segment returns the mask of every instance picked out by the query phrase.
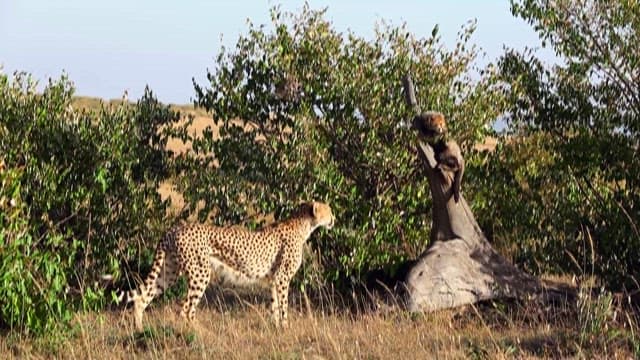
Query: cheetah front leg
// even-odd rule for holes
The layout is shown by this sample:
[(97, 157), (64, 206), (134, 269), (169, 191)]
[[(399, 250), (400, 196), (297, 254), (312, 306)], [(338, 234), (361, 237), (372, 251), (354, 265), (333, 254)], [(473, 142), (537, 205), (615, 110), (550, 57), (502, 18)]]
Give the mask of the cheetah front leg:
[(288, 327), (288, 295), (290, 283), (293, 275), (288, 272), (284, 272), (276, 275), (276, 276), (272, 285), (272, 316), (277, 327), (281, 326), (284, 328)]
[(273, 318), (277, 326), (288, 327), (288, 295), (290, 283), (293, 277), (301, 265), (302, 259), (302, 246), (286, 246), (282, 251), (279, 264), (275, 272), (272, 284), (272, 296), (275, 300), (272, 304)]
[(277, 287), (275, 281), (272, 282), (271, 291), (271, 313), (273, 318), (276, 325), (277, 326), (279, 326), (280, 322), (280, 312), (279, 299)]

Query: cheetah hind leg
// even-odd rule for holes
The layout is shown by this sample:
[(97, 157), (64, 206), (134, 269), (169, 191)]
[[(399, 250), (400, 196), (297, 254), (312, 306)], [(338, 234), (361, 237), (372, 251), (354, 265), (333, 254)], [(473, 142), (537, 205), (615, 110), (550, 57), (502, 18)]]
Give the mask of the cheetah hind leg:
[[(191, 322), (195, 317), (196, 308), (202, 297), (211, 279), (211, 268), (207, 256), (201, 256), (190, 264), (185, 265), (188, 285), (187, 295), (183, 304), (180, 316)], [(192, 266), (196, 264), (199, 266)]]
[(168, 257), (164, 249), (158, 249), (151, 270), (144, 283), (139, 289), (139, 293), (134, 299), (134, 315), (135, 325), (138, 330), (142, 330), (142, 323), (143, 313), (154, 298), (162, 294), (165, 290), (176, 282), (178, 274), (178, 268), (175, 256), (170, 253)]

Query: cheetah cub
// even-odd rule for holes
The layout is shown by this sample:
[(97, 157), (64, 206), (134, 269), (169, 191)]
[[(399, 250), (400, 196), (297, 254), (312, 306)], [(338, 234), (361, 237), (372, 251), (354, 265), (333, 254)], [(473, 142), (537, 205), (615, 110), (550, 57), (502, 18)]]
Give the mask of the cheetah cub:
[(447, 140), (447, 126), (445, 118), (442, 113), (433, 111), (428, 111), (414, 117), (412, 124), (412, 128), (416, 130), (421, 138), (425, 139), (433, 148), (438, 166), (440, 170), (453, 173), (452, 192), (455, 202), (458, 203), (461, 195), (461, 183), (464, 172), (465, 165), (459, 145), (454, 140)]
[(240, 285), (261, 282), (265, 282), (271, 286), (271, 310), (276, 326), (287, 326), (288, 291), (291, 280), (301, 265), (302, 260), (303, 246), (314, 230), (320, 227), (333, 228), (334, 218), (330, 206), (319, 202), (310, 202), (302, 205), (296, 214), (290, 218), (258, 231), (252, 231), (239, 227), (217, 227), (197, 224), (175, 227), (167, 232), (157, 248), (151, 271), (139, 289), (121, 293), (118, 301), (134, 302), (133, 310), (136, 328), (142, 328), (143, 312), (152, 300), (174, 283), (179, 275), (186, 274), (188, 285), (188, 293), (181, 310), (180, 315), (190, 321), (194, 319), (197, 305), (201, 299), (213, 275), (214, 279), (226, 280)]

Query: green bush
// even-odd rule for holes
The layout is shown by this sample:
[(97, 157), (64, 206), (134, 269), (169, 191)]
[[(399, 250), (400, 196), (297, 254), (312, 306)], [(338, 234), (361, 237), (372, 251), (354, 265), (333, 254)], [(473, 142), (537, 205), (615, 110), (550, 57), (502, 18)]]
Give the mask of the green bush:
[(24, 181), (22, 169), (0, 170), (0, 242), (2, 246), (0, 250), (0, 314), (3, 327), (15, 328), (24, 327), (36, 332), (41, 332), (56, 329), (59, 321), (63, 323), (70, 318), (70, 312), (67, 306), (65, 293), (67, 281), (65, 270), (71, 265), (69, 261), (63, 254), (48, 252), (42, 248), (58, 246), (64, 238), (58, 233), (47, 233), (37, 237), (30, 231), (28, 222), (29, 212), (21, 198), (21, 185)]
[[(181, 187), (190, 206), (188, 212), (198, 211), (200, 221), (209, 220), (217, 224), (253, 223), (262, 215), (273, 213), (278, 217), (286, 216), (297, 202), (312, 199), (327, 201), (333, 208), (337, 220), (335, 229), (314, 236), (312, 245), (317, 251), (321, 273), (318, 278), (343, 284), (349, 279), (359, 280), (368, 270), (381, 267), (391, 272), (404, 260), (420, 253), (427, 245), (430, 223), (430, 199), (427, 180), (421, 177), (416, 155), (414, 136), (404, 122), (414, 114), (404, 103), (401, 79), (408, 71), (413, 75), (422, 109), (439, 109), (448, 115), (453, 135), (468, 153), (470, 170), (479, 164), (480, 156), (472, 151), (472, 145), (490, 132), (490, 124), (502, 111), (505, 105), (492, 68), (483, 69), (478, 81), (471, 80), (476, 49), (468, 44), (475, 24), (464, 27), (454, 48), (448, 51), (442, 44), (435, 27), (430, 38), (416, 38), (403, 27), (380, 25), (373, 40), (365, 40), (352, 33), (340, 34), (323, 17), (323, 12), (305, 8), (297, 15), (272, 10), (272, 26), (249, 27), (248, 34), (240, 37), (233, 50), (224, 49), (217, 59), (215, 70), (209, 73), (207, 86), (196, 85), (196, 104), (207, 109), (220, 129), (220, 135), (209, 132), (193, 140), (193, 153), (182, 159)], [(473, 184), (475, 171), (471, 170), (467, 183)], [(467, 195), (472, 197), (473, 191), (469, 186)]]
[[(97, 112), (77, 111), (71, 105), (72, 85), (65, 79), (49, 83), (41, 93), (36, 92), (36, 84), (25, 74), (17, 74), (11, 80), (5, 75), (0, 75), (0, 153), (11, 180), (3, 191), (17, 192), (19, 213), (2, 213), (3, 226), (0, 261), (6, 270), (2, 291), (8, 296), (1, 296), (4, 324), (37, 331), (45, 330), (50, 322), (67, 319), (68, 309), (100, 307), (105, 302), (105, 283), (101, 281), (104, 275), (118, 275), (123, 268), (148, 264), (140, 258), (148, 255), (163, 229), (171, 223), (166, 214), (167, 202), (162, 202), (157, 192), (158, 184), (170, 176), (169, 166), (170, 154), (164, 150), (166, 139), (162, 129), (178, 120), (179, 116), (157, 102), (149, 90), (136, 105), (104, 106)], [(19, 280), (23, 274), (32, 274)]]

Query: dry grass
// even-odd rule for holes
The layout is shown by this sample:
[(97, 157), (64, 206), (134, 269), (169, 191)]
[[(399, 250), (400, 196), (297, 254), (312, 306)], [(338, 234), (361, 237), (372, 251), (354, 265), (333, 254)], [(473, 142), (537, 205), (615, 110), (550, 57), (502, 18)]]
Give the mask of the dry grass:
[(608, 319), (591, 337), (584, 337), (585, 331), (580, 322), (580, 306), (564, 305), (552, 307), (519, 302), (488, 303), (423, 315), (419, 315), (372, 305), (381, 300), (370, 297), (360, 301), (360, 306), (344, 306), (349, 302), (326, 296), (309, 303), (304, 296), (295, 293), (291, 300), (290, 325), (288, 329), (278, 329), (272, 324), (267, 309), (267, 291), (256, 289), (238, 291), (216, 287), (209, 290), (197, 313), (197, 319), (190, 325), (176, 315), (180, 309), (176, 301), (155, 301), (145, 314), (145, 330), (137, 333), (132, 326), (129, 311), (118, 310), (81, 314), (76, 317), (74, 334), (53, 347), (32, 339), (7, 336), (0, 340), (0, 352), (6, 358), (30, 358), (111, 359), (134, 358), (201, 359), (443, 359), (480, 358), (498, 359), (507, 358), (634, 358), (634, 344), (619, 334), (630, 331), (621, 320)]
[(493, 319), (485, 319), (473, 308), (441, 312), (435, 315), (417, 316), (401, 312), (323, 312), (316, 309), (307, 314), (300, 302), (293, 304), (289, 329), (280, 330), (272, 326), (264, 302), (245, 295), (233, 301), (225, 301), (213, 296), (201, 307), (193, 324), (186, 324), (177, 316), (178, 306), (174, 303), (156, 304), (144, 315), (148, 325), (142, 333), (134, 331), (127, 313), (119, 311), (79, 315), (76, 320), (77, 329), (73, 337), (62, 342), (55, 351), (27, 340), (7, 339), (0, 341), (0, 352), (14, 358), (31, 357), (90, 358), (159, 358), (182, 359), (200, 358), (213, 359), (282, 359), (286, 358), (325, 359), (362, 358), (385, 359), (467, 358), (476, 356), (493, 358), (546, 356), (551, 357), (573, 355), (560, 349), (567, 346), (561, 342), (572, 330), (550, 327), (545, 324), (526, 325), (508, 318), (500, 319), (497, 309), (485, 310)]
[[(72, 100), (72, 106), (77, 109), (94, 110), (99, 109), (102, 104), (110, 104), (115, 105), (119, 104), (123, 102), (123, 98), (117, 99), (111, 99), (107, 100), (102, 98), (83, 96), (74, 96)], [(174, 111), (178, 111), (183, 114), (191, 114), (197, 117), (206, 117), (207, 115), (206, 111), (200, 108), (196, 108), (192, 105), (186, 104), (170, 104), (170, 106)]]

